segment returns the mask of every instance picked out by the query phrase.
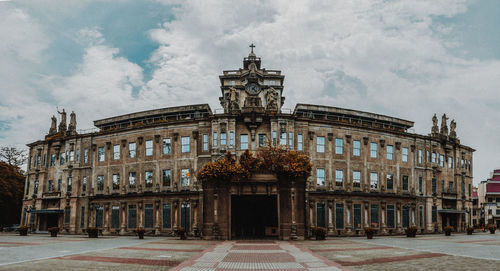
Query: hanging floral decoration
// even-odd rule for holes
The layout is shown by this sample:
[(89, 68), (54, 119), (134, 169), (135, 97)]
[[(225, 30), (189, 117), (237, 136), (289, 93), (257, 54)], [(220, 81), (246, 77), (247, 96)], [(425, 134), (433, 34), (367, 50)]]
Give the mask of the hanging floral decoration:
[(201, 181), (217, 180), (222, 181), (237, 181), (248, 180), (252, 174), (263, 172), (268, 172), (276, 174), (280, 178), (288, 178), (292, 179), (301, 178), (306, 178), (311, 175), (312, 165), (309, 158), (306, 154), (281, 147), (267, 146), (267, 147), (259, 149), (255, 156), (247, 150), (240, 156), (239, 163), (234, 160), (230, 152), (227, 152), (224, 158), (219, 160), (206, 163), (197, 174), (197, 178)]

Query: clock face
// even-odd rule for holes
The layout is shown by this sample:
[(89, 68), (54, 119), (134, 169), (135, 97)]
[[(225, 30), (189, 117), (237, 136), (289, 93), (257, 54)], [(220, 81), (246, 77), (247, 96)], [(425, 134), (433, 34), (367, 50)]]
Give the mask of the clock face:
[(247, 90), (250, 94), (257, 94), (259, 91), (260, 90), (258, 85), (254, 83), (252, 83), (248, 85)]

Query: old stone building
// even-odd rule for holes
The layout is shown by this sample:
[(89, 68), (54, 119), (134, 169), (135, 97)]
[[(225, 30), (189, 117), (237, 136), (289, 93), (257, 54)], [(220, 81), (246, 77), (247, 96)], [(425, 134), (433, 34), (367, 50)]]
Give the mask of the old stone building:
[[(282, 109), (284, 77), (279, 70), (268, 70), (261, 67), (261, 59), (252, 52), (243, 61), (243, 68), (226, 71), (220, 76), (222, 112), (214, 113), (207, 104), (179, 106), (134, 113), (95, 121), (97, 132), (77, 133), (75, 113), (71, 113), (70, 124), (66, 126), (66, 112), (62, 111), (59, 127), (52, 116), (52, 125), (45, 139), (30, 143), (30, 159), (26, 183), (22, 224), (30, 226), (33, 231), (44, 231), (51, 226), (58, 226), (71, 233), (82, 233), (86, 227), (97, 226), (105, 234), (132, 234), (137, 227), (143, 227), (152, 234), (170, 235), (181, 226), (191, 234), (206, 238), (275, 237), (283, 239), (308, 237), (311, 226), (325, 227), (331, 236), (363, 234), (363, 227), (373, 226), (381, 234), (395, 234), (404, 232), (404, 228), (414, 225), (424, 232), (441, 231), (443, 226), (451, 225), (461, 232), (470, 223), (473, 148), (462, 145), (456, 135), (455, 122), (451, 120), (449, 132), (446, 114), (442, 118), (440, 128), (435, 115), (430, 135), (421, 135), (409, 132), (414, 122), (367, 112), (319, 105), (297, 104), (293, 112)], [(308, 153), (313, 165), (312, 177), (303, 182), (279, 182), (274, 175), (259, 174), (246, 182), (232, 183), (227, 187), (208, 187), (198, 182), (194, 174), (208, 161), (219, 159), (227, 150), (238, 157), (246, 150), (254, 151), (268, 143)]]

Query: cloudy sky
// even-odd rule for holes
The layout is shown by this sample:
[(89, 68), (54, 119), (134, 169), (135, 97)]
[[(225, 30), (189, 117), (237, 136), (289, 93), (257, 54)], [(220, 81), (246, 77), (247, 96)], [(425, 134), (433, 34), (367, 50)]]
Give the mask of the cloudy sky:
[(219, 108), (218, 97), (220, 93), (218, 76), (223, 69), (238, 69), (251, 41), (256, 44), (256, 53), (263, 58), (263, 66), (269, 69), (281, 69), (285, 75), (285, 107), (293, 108), (297, 102), (329, 105), (385, 114), (415, 121), (414, 132), (429, 134), (432, 114), (446, 114), (457, 122), (457, 132), (463, 144), (476, 148), (474, 159), (475, 183), (485, 179), (493, 168), (500, 168), (500, 4), (494, 0), (475, 1), (445, 0), (413, 1), (383, 1), (365, 0), (343, 1), (224, 1), (220, 0), (178, 1), (0, 1), (0, 145), (13, 145), (22, 147), (27, 143), (42, 138), (49, 129), (51, 115), (57, 115), (56, 107), (76, 111), (79, 129), (93, 128), (93, 120), (136, 111), (186, 104), (209, 103), (213, 109)]

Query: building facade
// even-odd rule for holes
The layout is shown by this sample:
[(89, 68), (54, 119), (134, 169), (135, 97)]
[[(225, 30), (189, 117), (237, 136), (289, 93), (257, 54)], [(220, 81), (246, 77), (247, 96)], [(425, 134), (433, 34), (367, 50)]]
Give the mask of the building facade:
[(500, 229), (500, 169), (495, 169), (491, 174), (491, 178), (485, 181), (482, 181), (479, 185), (479, 207), (481, 211), (480, 219), (481, 225), (495, 224)]
[[(59, 127), (52, 116), (52, 125), (45, 139), (31, 143), (22, 219), (21, 223), (36, 231), (44, 231), (51, 226), (58, 226), (70, 233), (82, 233), (86, 227), (97, 226), (105, 234), (131, 234), (139, 226), (154, 234), (169, 235), (182, 226), (190, 235), (223, 239), (272, 236), (282, 239), (309, 237), (312, 225), (326, 228), (329, 236), (363, 234), (364, 227), (373, 226), (379, 234), (399, 234), (408, 226), (417, 226), (421, 232), (437, 232), (448, 224), (461, 231), (471, 224), (473, 149), (461, 144), (455, 132), (455, 122), (451, 120), (449, 133), (446, 114), (439, 127), (436, 115), (429, 136), (409, 132), (413, 122), (393, 117), (360, 111), (319, 105), (297, 104), (293, 111), (282, 109), (284, 77), (279, 70), (267, 70), (261, 67), (261, 59), (254, 55), (253, 51), (243, 59), (243, 68), (223, 72), (220, 76), (222, 110), (214, 113), (207, 104), (180, 106), (134, 113), (95, 121), (96, 132), (76, 133), (76, 116), (72, 112), (69, 125), (66, 125), (66, 113), (62, 111)], [(237, 159), (246, 149), (253, 151), (268, 144), (276, 145), (307, 153), (313, 165), (312, 176), (303, 181), (284, 182), (269, 174), (257, 174), (246, 182), (232, 183), (225, 187), (211, 187), (196, 181), (196, 172), (208, 161), (219, 159), (229, 150)]]

